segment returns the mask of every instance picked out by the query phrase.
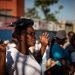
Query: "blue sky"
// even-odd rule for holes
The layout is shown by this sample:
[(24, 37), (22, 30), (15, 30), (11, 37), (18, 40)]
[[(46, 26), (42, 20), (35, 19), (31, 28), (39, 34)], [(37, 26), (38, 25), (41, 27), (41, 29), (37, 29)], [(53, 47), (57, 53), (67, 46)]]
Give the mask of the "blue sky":
[[(75, 19), (75, 7), (74, 9), (75, 0), (59, 0), (58, 4), (55, 4), (50, 7), (51, 11), (52, 12), (58, 10), (59, 5), (63, 5), (64, 7), (60, 12), (60, 13), (56, 15), (57, 19), (61, 20), (74, 21)], [(34, 0), (25, 0), (25, 10), (26, 12), (27, 8), (32, 8), (34, 4)], [(41, 11), (40, 10), (39, 14), (43, 19), (43, 15)]]

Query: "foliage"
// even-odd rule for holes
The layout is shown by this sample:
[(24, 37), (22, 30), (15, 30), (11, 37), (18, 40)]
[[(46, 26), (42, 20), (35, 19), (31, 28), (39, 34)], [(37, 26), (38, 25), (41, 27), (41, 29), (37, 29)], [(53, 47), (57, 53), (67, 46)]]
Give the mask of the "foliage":
[[(60, 13), (59, 12), (59, 11), (55, 11), (55, 13), (54, 15), (54, 13), (50, 13), (50, 6), (54, 5), (54, 4), (58, 3), (58, 0), (35, 0), (35, 6), (41, 8), (41, 9), (43, 12), (45, 19), (48, 20), (57, 21), (56, 17), (55, 16), (55, 14)], [(59, 10), (61, 10), (63, 7), (61, 4), (59, 7)]]
[[(34, 0), (35, 2), (34, 3), (34, 7), (30, 9), (28, 9), (27, 13), (26, 11), (26, 16), (34, 18), (40, 18), (42, 17), (38, 15), (39, 11), (38, 13), (37, 8), (41, 9), (42, 13), (43, 11), (44, 19), (47, 20), (57, 21), (56, 17), (54, 16), (60, 12), (58, 11), (53, 12), (55, 13), (49, 13), (51, 12), (50, 7), (51, 6), (58, 3), (59, 0)], [(60, 10), (64, 8), (63, 7), (61, 4), (58, 9)]]
[(37, 18), (39, 19), (40, 18), (35, 8), (31, 8), (29, 9), (28, 9), (26, 13), (25, 12), (26, 17)]

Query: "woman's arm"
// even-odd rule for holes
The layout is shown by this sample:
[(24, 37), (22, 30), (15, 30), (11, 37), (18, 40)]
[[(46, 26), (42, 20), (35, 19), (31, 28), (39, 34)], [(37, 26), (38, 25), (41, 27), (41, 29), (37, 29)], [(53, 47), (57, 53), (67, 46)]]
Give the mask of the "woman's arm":
[(5, 70), (6, 68), (5, 64), (6, 66), (6, 50), (4, 46), (0, 45), (0, 75), (5, 75)]

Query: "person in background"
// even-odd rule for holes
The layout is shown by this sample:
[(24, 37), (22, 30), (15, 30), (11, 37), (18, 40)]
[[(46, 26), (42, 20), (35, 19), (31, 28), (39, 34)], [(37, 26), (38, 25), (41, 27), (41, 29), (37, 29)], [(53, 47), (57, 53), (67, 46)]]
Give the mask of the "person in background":
[(68, 72), (63, 68), (66, 66), (68, 59), (69, 59), (67, 50), (66, 50), (63, 48), (64, 44), (66, 41), (66, 35), (65, 31), (61, 30), (59, 30), (58, 32), (57, 30), (56, 37), (54, 44), (51, 45), (53, 45), (51, 49), (50, 48), (51, 53), (50, 51), (51, 55), (50, 53), (52, 59), (56, 61), (58, 61), (58, 62), (55, 66), (50, 69), (52, 75), (68, 75)]
[(70, 43), (70, 41), (72, 37), (74, 34), (74, 32), (70, 31), (69, 33), (68, 31), (66, 43), (64, 44), (64, 48), (66, 48)]
[(69, 42), (70, 40), (74, 34), (74, 33), (75, 32), (71, 31), (69, 33), (68, 31), (68, 36)]
[(71, 68), (70, 73), (72, 75), (75, 73), (75, 35), (74, 33), (70, 40), (70, 42), (68, 46), (65, 48), (69, 51), (70, 59), (71, 57), (71, 61), (70, 70)]
[(0, 44), (3, 44), (3, 42), (1, 38), (0, 40)]
[(68, 35), (69, 40), (68, 43), (65, 48), (69, 51), (70, 54), (72, 50), (73, 49), (72, 45), (73, 41), (72, 40), (74, 36), (73, 36), (75, 33), (73, 32), (69, 32)]

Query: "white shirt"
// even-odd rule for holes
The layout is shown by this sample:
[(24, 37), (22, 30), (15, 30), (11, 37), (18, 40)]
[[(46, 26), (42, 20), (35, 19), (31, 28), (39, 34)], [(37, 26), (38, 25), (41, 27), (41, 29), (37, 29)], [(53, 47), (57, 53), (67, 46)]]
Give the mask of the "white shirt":
[(46, 70), (46, 62), (49, 57), (49, 52), (50, 54), (49, 50), (50, 52), (50, 47), (48, 46), (47, 45), (46, 50), (42, 58), (41, 69), (42, 67), (42, 75), (44, 75), (44, 73)]
[(10, 75), (12, 75), (12, 71), (13, 73), (13, 75), (41, 75), (41, 67), (35, 59), (31, 54), (27, 55), (24, 55), (21, 53), (15, 48), (10, 48), (12, 49), (7, 50), (6, 55), (6, 59), (7, 59), (6, 63), (6, 67), (8, 71), (9, 73), (10, 71)]

